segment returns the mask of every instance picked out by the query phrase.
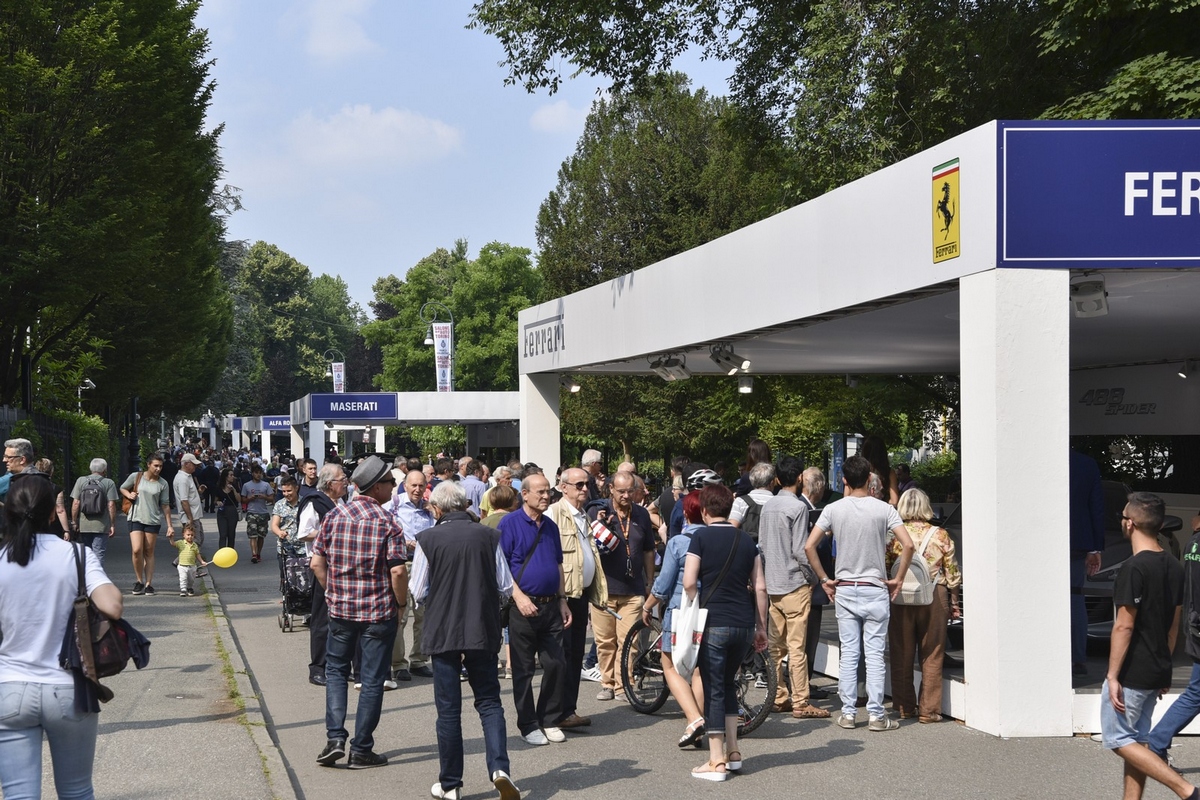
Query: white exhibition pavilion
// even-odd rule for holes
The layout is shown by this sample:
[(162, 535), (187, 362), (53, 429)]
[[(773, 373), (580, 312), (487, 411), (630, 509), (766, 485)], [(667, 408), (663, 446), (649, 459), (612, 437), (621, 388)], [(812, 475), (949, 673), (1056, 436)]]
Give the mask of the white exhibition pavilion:
[[(1098, 729), (1098, 694), (1073, 693), (1069, 646), (1068, 527), (1068, 437), (1075, 433), (1200, 434), (1200, 375), (1182, 380), (1200, 358), (1200, 121), (1144, 122), (992, 122), (790, 210), (643, 269), (520, 312), (520, 434), (522, 459), (552, 466), (580, 455), (560, 453), (559, 396), (562, 373), (652, 373), (651, 363), (676, 361), (693, 374), (725, 374), (709, 356), (713, 347), (727, 346), (753, 363), (749, 374), (959, 373), (961, 384), (964, 591), (969, 594), (969, 623), (965, 627), (965, 680), (947, 691), (947, 711), (973, 728), (999, 736), (1064, 736)], [(826, 654), (823, 672), (836, 672), (836, 657)]]

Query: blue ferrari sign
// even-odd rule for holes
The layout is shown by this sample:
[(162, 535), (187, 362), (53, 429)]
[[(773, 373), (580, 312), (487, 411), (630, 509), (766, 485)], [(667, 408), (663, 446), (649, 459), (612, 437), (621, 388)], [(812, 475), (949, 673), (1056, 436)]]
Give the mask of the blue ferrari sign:
[(998, 266), (1077, 268), (1183, 267), (1200, 266), (1200, 121), (1088, 121), (1084, 122), (1000, 122), (999, 127), (998, 184), (999, 194)]

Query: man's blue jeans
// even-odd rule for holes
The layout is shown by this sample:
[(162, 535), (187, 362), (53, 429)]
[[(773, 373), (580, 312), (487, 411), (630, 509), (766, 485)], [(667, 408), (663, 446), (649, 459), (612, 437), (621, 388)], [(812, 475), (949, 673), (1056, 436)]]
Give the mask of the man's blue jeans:
[(860, 644), (865, 655), (866, 667), (867, 710), (870, 718), (875, 719), (886, 716), (883, 704), (885, 671), (884, 658), (891, 607), (888, 591), (884, 587), (839, 585), (836, 589), (835, 604), (839, 630), (840, 647), (839, 668), (839, 695), (844, 715), (856, 716), (857, 696), (857, 684)]
[(349, 746), (352, 753), (372, 752), (374, 744), (373, 733), (379, 722), (382, 707), (383, 683), (388, 676), (391, 653), (397, 630), (397, 618), (372, 623), (349, 621), (330, 617), (326, 661), (326, 717), (327, 739), (349, 739), (345, 724), (350, 663), (356, 652), (356, 646), (361, 648), (361, 659), (358, 663), (362, 688), (359, 694), (355, 720), (355, 735)]
[(462, 696), (459, 667), (465, 667), (475, 699), (474, 705), (482, 724), (489, 782), (494, 771), (511, 772), (506, 743), (506, 724), (501, 700), (495, 653), (483, 650), (432, 654), (431, 659), (437, 716), (436, 727), (440, 764), (439, 783), (446, 792), (463, 785), (464, 758), (461, 722)]
[(0, 784), (5, 800), (41, 800), (43, 732), (48, 740), (58, 797), (91, 800), (94, 796), (92, 785), (93, 764), (98, 725), (98, 713), (76, 713), (74, 686), (18, 682), (0, 682)]
[(1149, 748), (1158, 755), (1165, 759), (1174, 737), (1200, 713), (1200, 662), (1195, 662), (1193, 667), (1189, 683), (1186, 689), (1175, 701), (1151, 731), (1148, 742)]
[(83, 545), (91, 548), (99, 561), (103, 567), (108, 537), (106, 533), (80, 533), (80, 541)]

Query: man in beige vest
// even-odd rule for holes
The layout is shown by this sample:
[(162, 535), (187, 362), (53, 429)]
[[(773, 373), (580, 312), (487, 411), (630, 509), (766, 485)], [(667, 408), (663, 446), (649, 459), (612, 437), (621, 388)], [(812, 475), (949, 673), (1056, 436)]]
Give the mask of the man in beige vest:
[(583, 507), (588, 497), (588, 473), (579, 467), (562, 471), (559, 488), (563, 498), (550, 507), (547, 513), (559, 528), (562, 548), (565, 591), (573, 623), (564, 632), (564, 647), (567, 662), (564, 677), (562, 710), (563, 716), (555, 725), (563, 729), (581, 728), (591, 724), (591, 719), (576, 714), (582, 666), (585, 651), (589, 604), (602, 608), (607, 603), (607, 583), (599, 561), (600, 556)]

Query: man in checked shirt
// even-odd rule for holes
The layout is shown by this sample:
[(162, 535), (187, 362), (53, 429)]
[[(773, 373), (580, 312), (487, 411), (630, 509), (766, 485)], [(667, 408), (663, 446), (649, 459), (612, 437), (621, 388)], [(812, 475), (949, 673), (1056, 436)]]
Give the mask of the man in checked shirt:
[(349, 670), (357, 646), (361, 646), (359, 669), (362, 688), (358, 699), (355, 736), (350, 744), (349, 769), (360, 769), (385, 765), (388, 758), (373, 752), (373, 732), (381, 716), (382, 697), (397, 629), (397, 617), (407, 606), (407, 568), (403, 534), (393, 515), (384, 511), (381, 504), (389, 500), (396, 484), (389, 465), (373, 455), (356, 467), (351, 479), (360, 492), (350, 502), (327, 513), (312, 550), (311, 569), (324, 588), (329, 612), (329, 636), (326, 659), (326, 712), (327, 744), (316, 759), (322, 766), (332, 766), (345, 755), (348, 733), (345, 727)]

